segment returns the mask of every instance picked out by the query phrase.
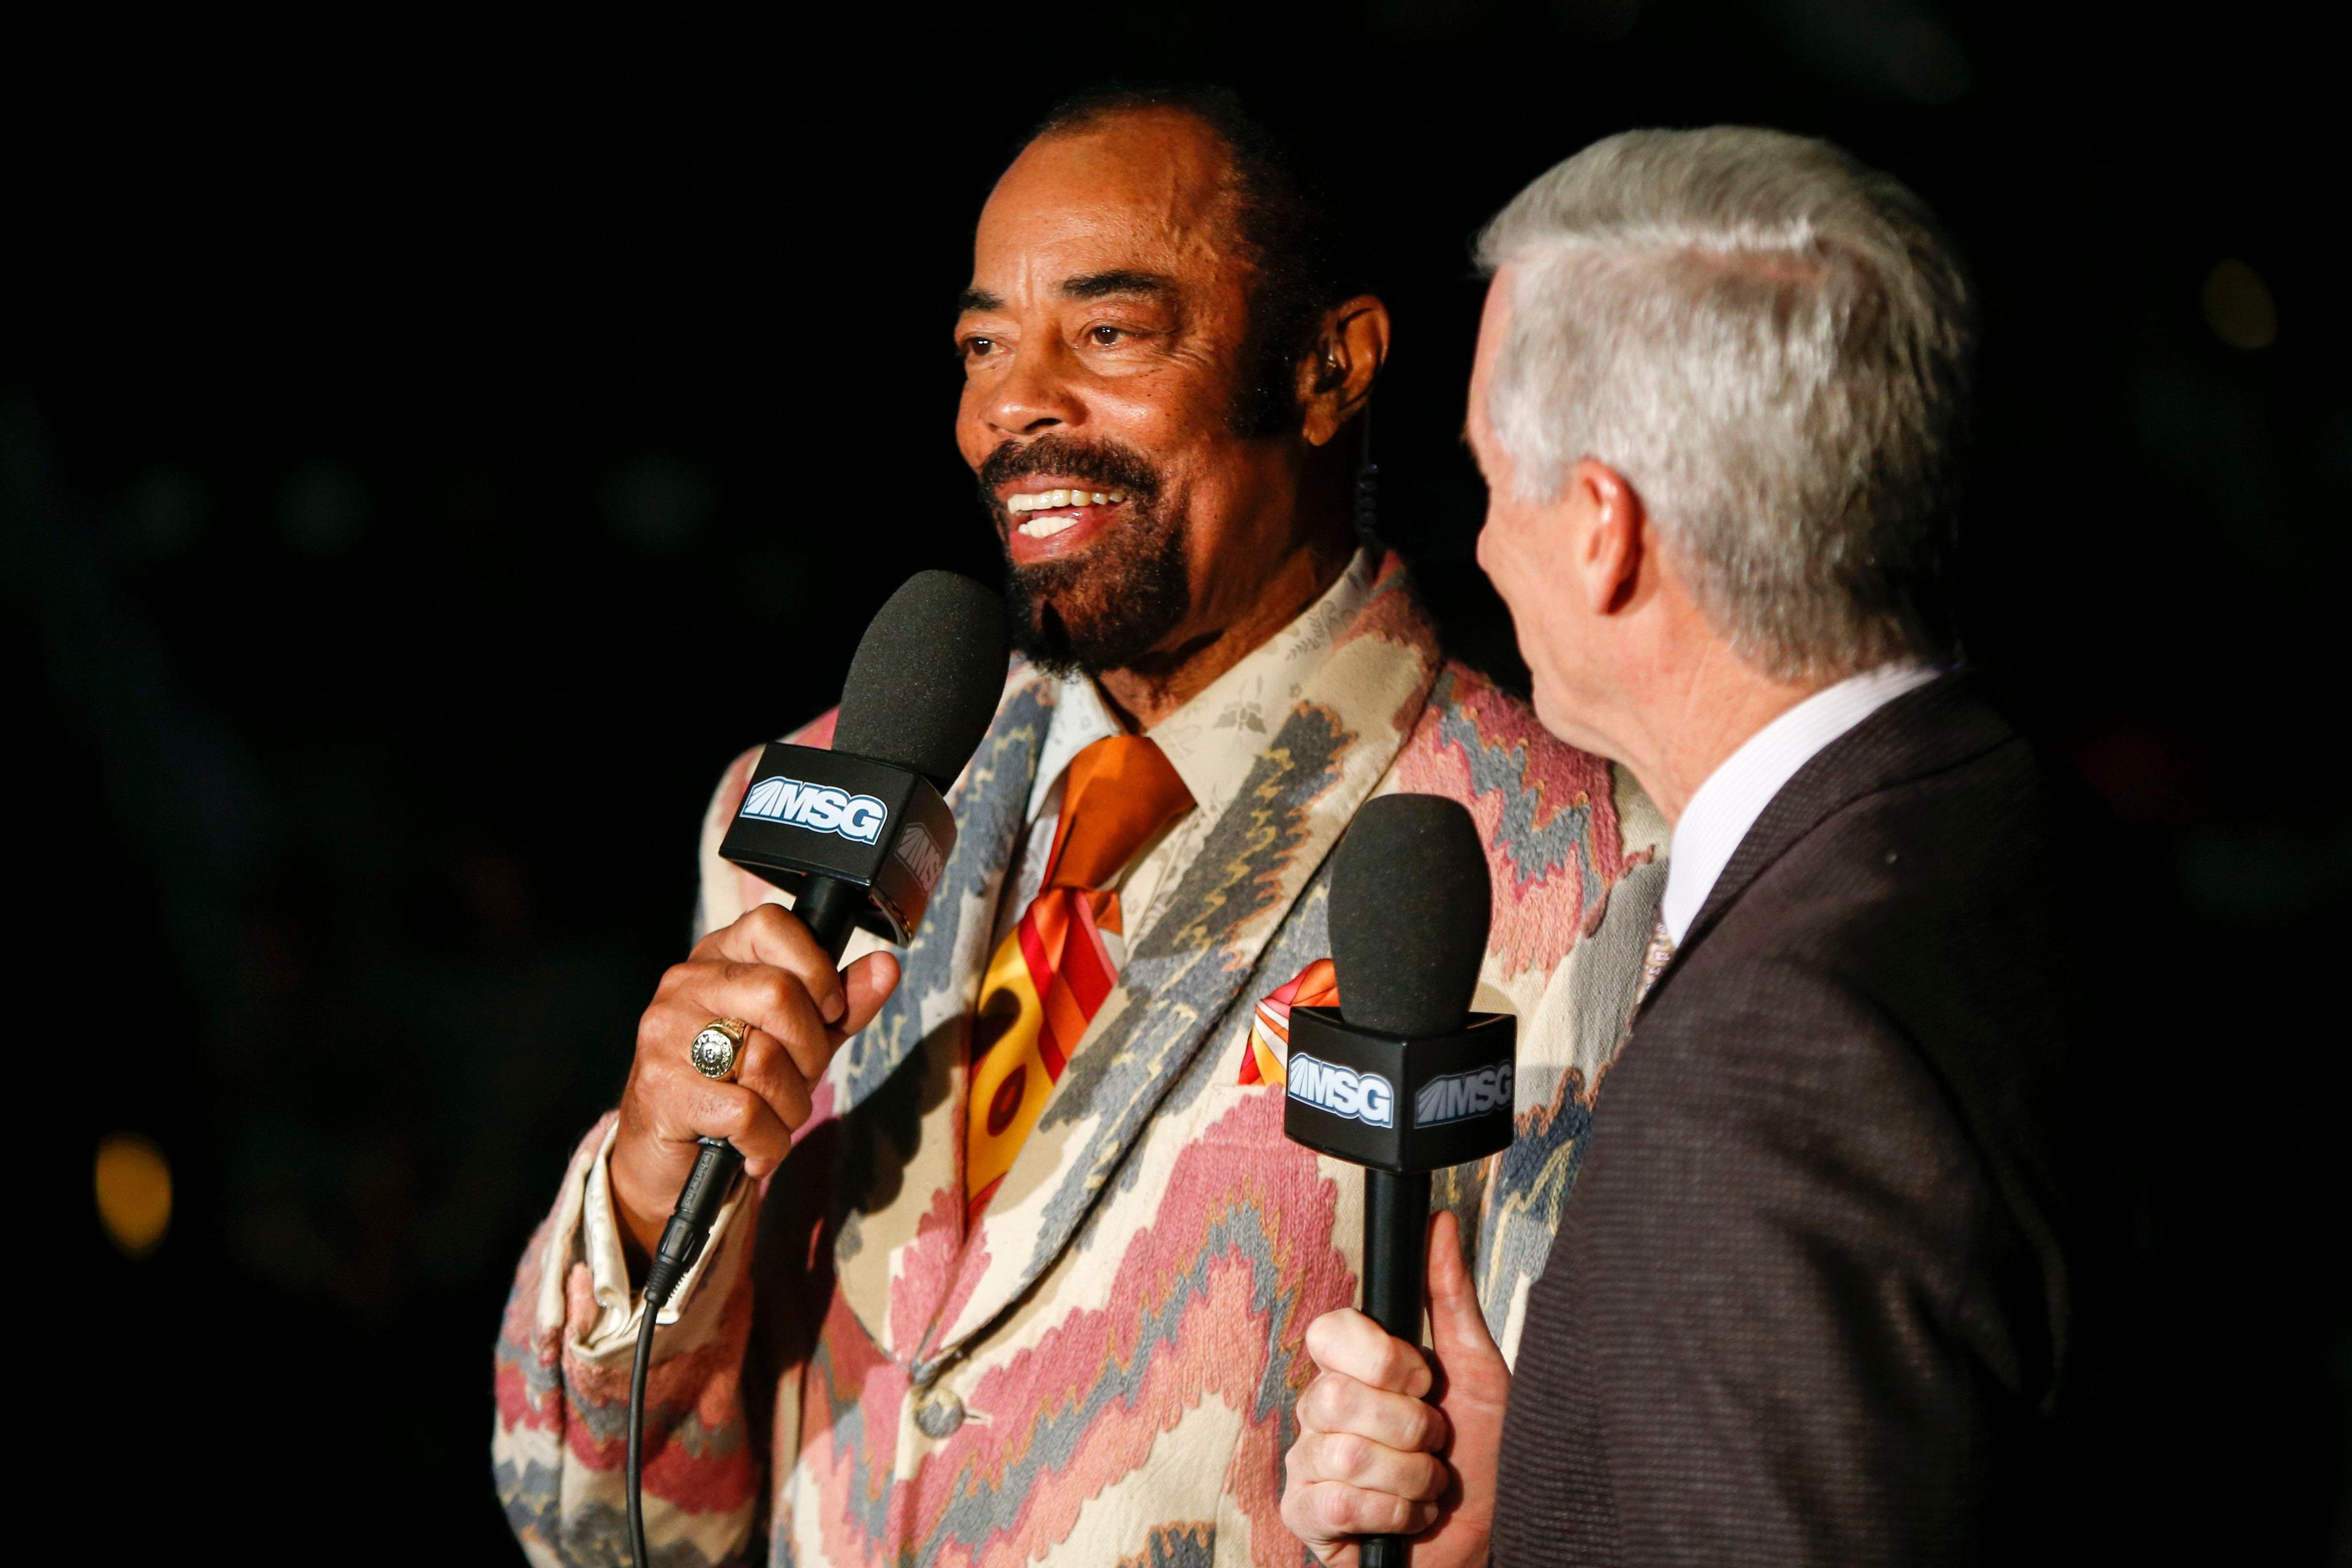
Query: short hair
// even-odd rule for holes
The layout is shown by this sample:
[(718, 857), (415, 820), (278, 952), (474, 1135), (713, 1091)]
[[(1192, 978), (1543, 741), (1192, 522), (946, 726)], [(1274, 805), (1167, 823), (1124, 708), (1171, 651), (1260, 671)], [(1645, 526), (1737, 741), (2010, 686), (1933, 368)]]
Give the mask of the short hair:
[(1324, 311), (1363, 290), (1365, 281), (1349, 227), (1339, 206), (1297, 148), (1248, 112), (1234, 93), (1221, 88), (1118, 85), (1076, 95), (1053, 108), (1027, 141), (1078, 132), (1122, 114), (1168, 110), (1195, 119), (1218, 137), (1228, 152), (1235, 221), (1254, 277), (1249, 300), (1248, 334), (1241, 359), (1243, 376), (1234, 409), (1234, 426), (1242, 436), (1266, 437), (1286, 429), (1297, 420), (1297, 369), (1312, 349)]
[(1599, 142), (1536, 179), (1489, 223), (1476, 242), (1483, 269), (1513, 268), (1512, 317), (1491, 368), (1486, 414), (1524, 500), (1553, 500), (1575, 462), (1589, 456), (1621, 472), (1642, 499), (1706, 616), (1745, 661), (1779, 679), (1835, 679), (1905, 657), (1937, 658), (1953, 651), (1948, 596), (1968, 414), (1973, 331), (1971, 289), (1931, 213), (1911, 191), (1828, 142), (1758, 128), (1630, 132)]

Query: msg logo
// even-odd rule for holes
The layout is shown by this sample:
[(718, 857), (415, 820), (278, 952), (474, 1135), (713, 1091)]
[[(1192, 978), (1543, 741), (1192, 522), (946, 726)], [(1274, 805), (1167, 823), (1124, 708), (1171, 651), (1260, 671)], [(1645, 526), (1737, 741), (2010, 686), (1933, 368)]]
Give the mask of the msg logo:
[(1287, 1062), (1287, 1094), (1319, 1110), (1381, 1128), (1393, 1126), (1393, 1088), (1381, 1074), (1363, 1074), (1307, 1056), (1293, 1054)]
[(1514, 1065), (1507, 1062), (1430, 1080), (1416, 1092), (1413, 1112), (1413, 1126), (1427, 1127), (1485, 1114), (1499, 1106), (1508, 1108), (1512, 1102)]
[(887, 818), (887, 809), (879, 800), (868, 795), (852, 796), (835, 788), (775, 776), (759, 782), (751, 788), (741, 808), (741, 815), (835, 834), (857, 842), (874, 844)]
[(935, 889), (944, 866), (944, 856), (939, 845), (920, 821), (911, 821), (904, 827), (894, 852), (916, 878), (927, 893)]

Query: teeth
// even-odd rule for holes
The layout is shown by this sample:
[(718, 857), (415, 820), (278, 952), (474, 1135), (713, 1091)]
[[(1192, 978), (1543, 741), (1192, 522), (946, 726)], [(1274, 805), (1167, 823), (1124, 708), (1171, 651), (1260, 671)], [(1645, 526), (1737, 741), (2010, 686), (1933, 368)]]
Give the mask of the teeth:
[(1040, 540), (1052, 537), (1075, 526), (1078, 520), (1072, 515), (1036, 519), (1018, 525), (1018, 531), (1026, 536)]
[(1114, 504), (1125, 500), (1124, 492), (1105, 492), (1069, 489), (1057, 489), (1013, 495), (1006, 502), (1008, 510), (1015, 513), (1047, 510), (1074, 506)]

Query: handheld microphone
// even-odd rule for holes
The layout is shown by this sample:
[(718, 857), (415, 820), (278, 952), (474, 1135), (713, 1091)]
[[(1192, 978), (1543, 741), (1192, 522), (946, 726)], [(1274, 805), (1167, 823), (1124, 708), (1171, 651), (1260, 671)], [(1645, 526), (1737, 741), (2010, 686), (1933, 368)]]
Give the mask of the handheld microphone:
[[(719, 852), (724, 859), (794, 895), (793, 911), (835, 963), (860, 926), (901, 946), (913, 939), (955, 840), (955, 824), (943, 796), (985, 735), (1003, 691), (1009, 650), (1003, 606), (995, 593), (960, 574), (934, 569), (913, 575), (886, 603), (862, 637), (845, 682), (830, 751), (776, 742), (765, 746)], [(648, 1565), (641, 1513), (642, 1408), (656, 1315), (699, 1254), (742, 1166), (742, 1155), (723, 1140), (706, 1137), (648, 1268), (631, 1389), (626, 1479), (629, 1531), (636, 1568)]]
[[(1463, 805), (1444, 797), (1405, 794), (1378, 797), (1359, 811), (1336, 852), (1329, 894), (1329, 928), (1339, 1007), (1293, 1007), (1290, 1017), (1284, 1131), (1290, 1138), (1318, 1152), (1366, 1166), (1361, 1309), (1391, 1335), (1420, 1344), (1432, 1172), (1495, 1153), (1512, 1142), (1516, 1017), (1470, 1012), (1491, 920), (1491, 886), (1478, 830)], [(1408, 1537), (1361, 1537), (1360, 1568), (1406, 1568), (1411, 1552)]]

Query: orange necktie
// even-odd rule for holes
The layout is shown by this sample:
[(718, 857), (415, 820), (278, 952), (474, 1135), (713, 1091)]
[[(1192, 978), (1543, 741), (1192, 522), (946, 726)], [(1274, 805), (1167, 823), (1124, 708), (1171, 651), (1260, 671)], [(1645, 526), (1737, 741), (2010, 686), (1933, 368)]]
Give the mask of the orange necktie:
[(1194, 803), (1188, 789), (1153, 741), (1121, 734), (1089, 743), (1070, 763), (1053, 845), (1040, 890), (992, 958), (982, 986), (972, 1034), (966, 1152), (968, 1221), (982, 1212), (1042, 1110), (1088, 1023), (1114, 986), (1117, 970), (1102, 935), (1124, 933), (1118, 894), (1108, 886), (1142, 847)]

